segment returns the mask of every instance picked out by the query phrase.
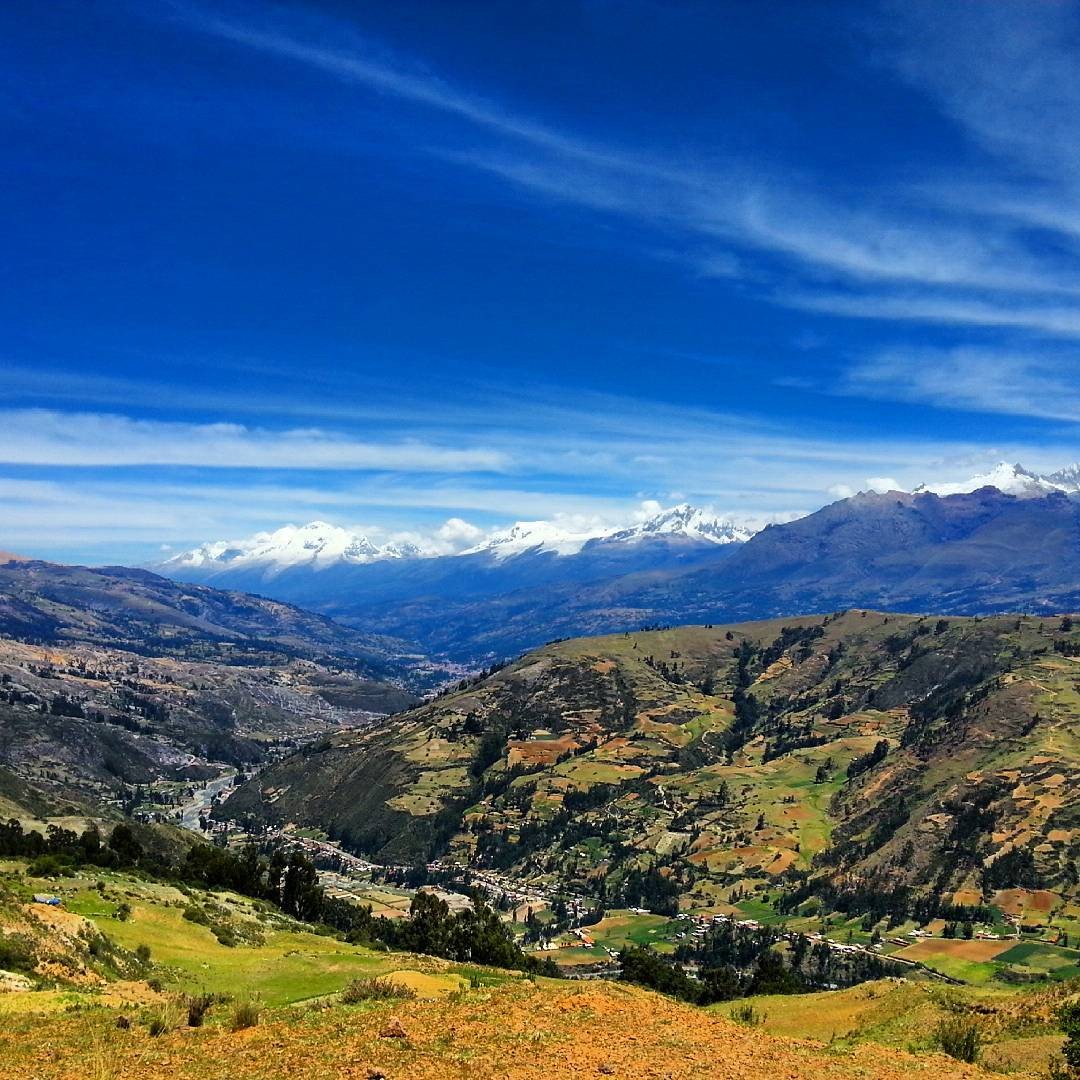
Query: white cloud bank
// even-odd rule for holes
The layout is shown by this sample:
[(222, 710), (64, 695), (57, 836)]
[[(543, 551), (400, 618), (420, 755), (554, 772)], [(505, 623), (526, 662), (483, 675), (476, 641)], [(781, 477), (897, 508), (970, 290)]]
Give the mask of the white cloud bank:
[(505, 454), (488, 448), (459, 448), (431, 445), (419, 441), (371, 442), (312, 428), (275, 431), (228, 423), (199, 424), (135, 419), (115, 414), (55, 412), (51, 410), (31, 409), (23, 410), (0, 410), (0, 462), (16, 465), (89, 466), (172, 465), (216, 469), (233, 468), (453, 472), (500, 472), (509, 465)]

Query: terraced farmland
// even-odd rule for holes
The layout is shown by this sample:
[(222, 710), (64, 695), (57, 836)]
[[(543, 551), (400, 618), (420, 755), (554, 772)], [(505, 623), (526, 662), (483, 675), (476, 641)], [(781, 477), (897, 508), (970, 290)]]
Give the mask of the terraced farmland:
[[(555, 643), (403, 717), (383, 731), (335, 736), (317, 753), (297, 754), (233, 795), (223, 814), (318, 825), (347, 845), (385, 861), (410, 863), (438, 856), (449, 865), (493, 870), (554, 894), (567, 890), (608, 906), (645, 904), (655, 910), (760, 911), (799, 919), (804, 899), (859, 887), (899, 896), (909, 908), (920, 895), (975, 910), (984, 921), (1003, 918), (1010, 888), (1038, 897), (1063, 930), (1075, 925), (1080, 812), (1075, 784), (1080, 723), (1080, 662), (1070, 655), (1079, 633), (1061, 620), (1020, 617), (938, 619), (850, 610), (833, 616), (735, 625), (662, 629)], [(651, 881), (648, 897), (635, 883), (635, 873)], [(987, 908), (999, 895), (1005, 907), (996, 915)]]

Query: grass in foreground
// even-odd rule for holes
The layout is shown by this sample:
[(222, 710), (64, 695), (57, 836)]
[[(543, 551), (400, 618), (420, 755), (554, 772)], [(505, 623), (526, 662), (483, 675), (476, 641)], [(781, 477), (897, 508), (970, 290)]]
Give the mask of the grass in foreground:
[(510, 1076), (518, 1080), (578, 1076), (725, 1078), (732, 1080), (855, 1080), (906, 1080), (923, 1075), (929, 1080), (971, 1080), (985, 1073), (942, 1056), (913, 1057), (896, 1050), (859, 1045), (841, 1054), (811, 1043), (775, 1038), (760, 1027), (751, 1027), (617, 983), (578, 985), (521, 979), (490, 989), (458, 992), (438, 1001), (365, 1001), (355, 1005), (292, 1007), (265, 1011), (257, 1025), (234, 1031), (226, 1015), (195, 1028), (177, 1026), (151, 1037), (140, 1012), (128, 1028), (117, 1027), (114, 1011), (99, 1009), (53, 1016), (46, 1027), (26, 1017), (0, 1020), (0, 1069), (7, 1075), (49, 1080), (187, 1080), (367, 1077), (381, 1072), (394, 1080), (434, 1080)]

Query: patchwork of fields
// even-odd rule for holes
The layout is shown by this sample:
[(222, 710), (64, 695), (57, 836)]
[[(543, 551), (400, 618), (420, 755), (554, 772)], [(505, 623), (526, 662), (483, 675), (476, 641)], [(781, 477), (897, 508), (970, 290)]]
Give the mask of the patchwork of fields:
[[(338, 735), (318, 751), (277, 764), (232, 797), (222, 814), (319, 826), (380, 861), (416, 864), (437, 851), (446, 863), (509, 875), (529, 888), (604, 897), (608, 906), (634, 906), (644, 899), (625, 887), (631, 874), (654, 869), (670, 882), (682, 911), (721, 911), (750, 898), (770, 909), (776, 893), (807, 875), (825, 877), (837, 871), (923, 889), (933, 883), (945, 901), (977, 907), (991, 894), (1015, 887), (1044, 893), (1061, 918), (1077, 885), (1069, 875), (1080, 851), (1075, 785), (1063, 783), (1080, 758), (1080, 700), (1076, 660), (1052, 649), (1067, 632), (1056, 619), (939, 619), (850, 610), (833, 616), (722, 626), (679, 627), (557, 642), (400, 718), (386, 730)], [(1030, 851), (1035, 865), (1014, 880), (983, 878), (990, 861), (1017, 850)], [(961, 809), (978, 806), (970, 822)]]

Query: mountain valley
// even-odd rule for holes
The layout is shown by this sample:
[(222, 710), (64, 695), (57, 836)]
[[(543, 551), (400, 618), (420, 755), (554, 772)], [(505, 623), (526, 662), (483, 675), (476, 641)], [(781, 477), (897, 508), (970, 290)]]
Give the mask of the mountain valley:
[(446, 675), (399, 642), (363, 634), (284, 604), (198, 586), (180, 586), (146, 572), (119, 568), (92, 570), (22, 559), (0, 566), (0, 807), (23, 818), (40, 813), (117, 816), (124, 807), (172, 815), (169, 805), (143, 804), (152, 787), (161, 793), (216, 775), (224, 766), (256, 766), (302, 740), (347, 725), (368, 724), (384, 714), (415, 705), (421, 698), (410, 688)]
[(1080, 0), (757, 3), (735, 0), (155, 0), (96, 2), (0, 4), (5, 162), (0, 410), (0, 1080), (1080, 1080)]
[[(357, 995), (370, 1015), (431, 1027), (437, 1041), (393, 1059), (401, 1076), (443, 1067), (449, 1008), (490, 1006), (490, 1032), (471, 1031), (468, 1054), (505, 1052), (498, 1020), (521, 1008), (546, 1017), (547, 1037), (580, 995), (561, 980), (602, 979), (588, 1007), (609, 1010), (608, 1037), (626, 1024), (664, 1040), (634, 1016), (661, 1010), (709, 1034), (712, 1055), (757, 1075), (762, 1061), (784, 1061), (792, 1076), (822, 1076), (827, 1058), (790, 1056), (786, 1036), (822, 1038), (828, 1023), (843, 1027), (837, 1077), (892, 1054), (890, 1067), (956, 1076), (949, 1023), (980, 1043), (983, 1064), (1027, 1076), (1064, 1044), (1056, 1026), (1080, 971), (1080, 742), (1080, 624), (1062, 612), (1076, 606), (1078, 500), (1042, 478), (999, 474), (973, 492), (864, 493), (744, 537), (687, 507), (656, 516), (653, 529), (574, 539), (512, 528), (494, 548), (432, 559), (407, 552), (343, 564), (351, 540), (338, 536), (325, 566), (287, 565), (259, 584), (303, 596), (319, 581), (323, 610), (120, 567), (89, 569), (9, 556), (0, 568), (0, 820), (0, 970), (0, 986), (28, 1017), (52, 1016), (61, 1000), (88, 1012), (55, 1028), (73, 1062), (91, 1038), (125, 1062), (142, 1042), (101, 1034), (102, 1012), (138, 1017), (164, 1048), (182, 1009), (217, 1012), (191, 1064), (198, 1071), (234, 1045), (223, 1018), (232, 976), (258, 998), (234, 1008), (266, 1014), (278, 1056), (311, 1052), (293, 1021), (301, 1004), (351, 1025)], [(357, 1053), (381, 1076), (381, 1035), (356, 1029)], [(625, 1052), (600, 1055), (638, 1075), (642, 1043), (627, 1031)], [(477, 665), (544, 636), (557, 638), (513, 660)], [(854, 595), (912, 610), (887, 612), (845, 602)], [(0, 1052), (20, 1060), (5, 1038), (5, 997), (0, 992)], [(567, 1027), (567, 1068), (585, 1062)], [(776, 618), (721, 622), (718, 611)], [(260, 570), (232, 571), (254, 588)], [(889, 1020), (900, 1009), (926, 1027)]]

